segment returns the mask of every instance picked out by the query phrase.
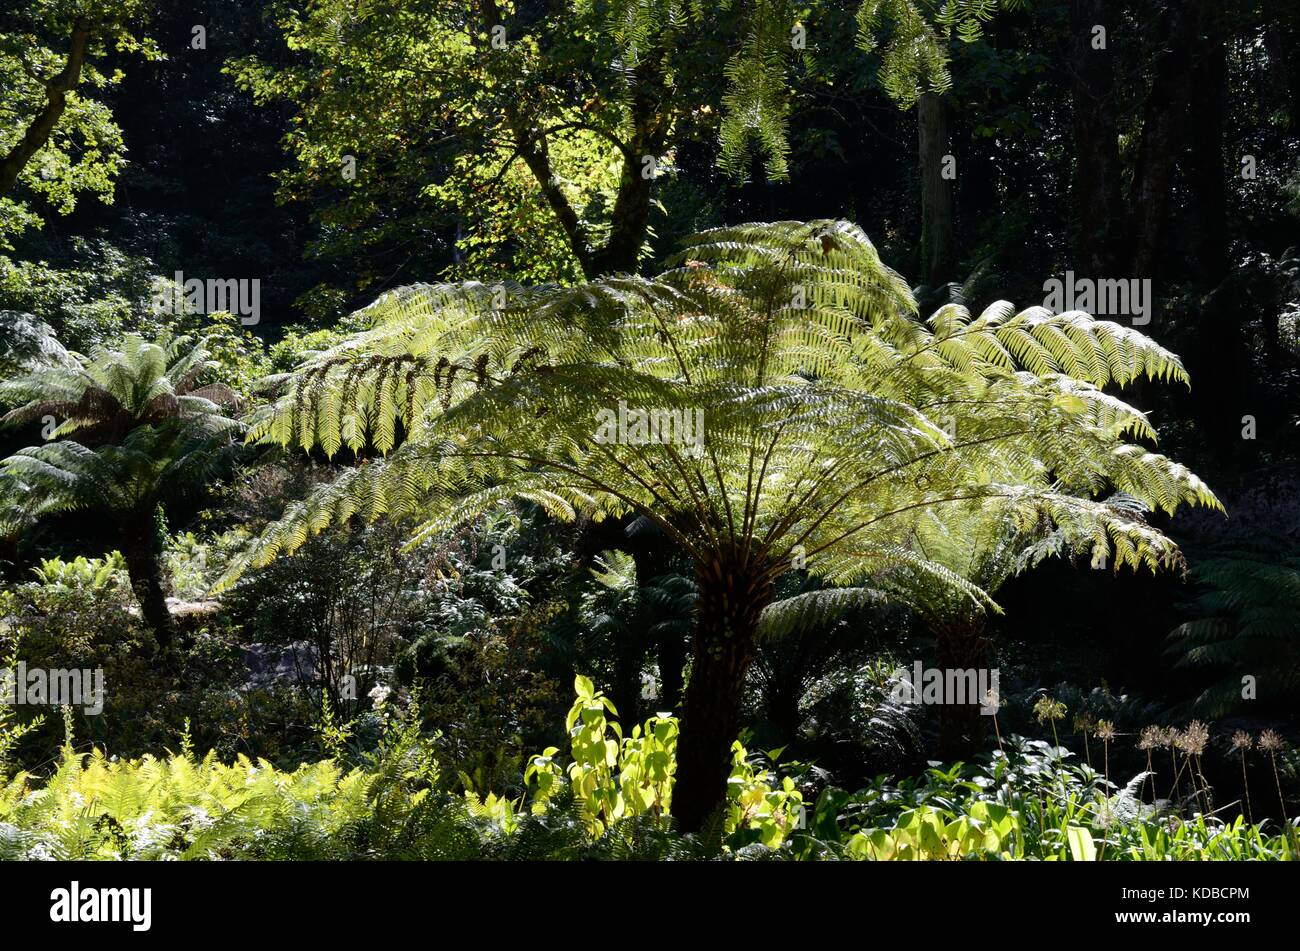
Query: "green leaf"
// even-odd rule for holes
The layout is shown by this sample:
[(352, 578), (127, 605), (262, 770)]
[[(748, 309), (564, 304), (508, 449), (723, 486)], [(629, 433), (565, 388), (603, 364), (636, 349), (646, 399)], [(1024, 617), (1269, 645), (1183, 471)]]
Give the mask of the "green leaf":
[(1087, 828), (1079, 826), (1068, 826), (1066, 832), (1072, 858), (1076, 861), (1096, 861), (1096, 851), (1092, 835)]

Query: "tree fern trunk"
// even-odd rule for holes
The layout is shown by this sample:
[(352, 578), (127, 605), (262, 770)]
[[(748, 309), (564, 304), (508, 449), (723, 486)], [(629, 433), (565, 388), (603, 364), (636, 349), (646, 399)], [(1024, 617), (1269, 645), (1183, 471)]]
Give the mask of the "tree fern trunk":
[[(935, 628), (936, 644), (940, 666), (945, 669), (983, 669), (987, 661), (987, 642), (984, 636), (985, 620), (981, 615), (963, 615), (941, 621)], [(982, 751), (986, 734), (987, 718), (981, 711), (981, 698), (975, 698), (975, 703), (944, 703), (939, 705), (939, 758), (946, 760), (966, 759)]]
[(638, 626), (624, 631), (625, 636), (616, 639), (613, 678), (610, 695), (619, 714), (618, 719), (630, 729), (642, 719), (640, 696), (641, 690), (641, 674), (645, 653), (645, 642), (640, 638), (641, 631)]
[(702, 567), (698, 576), (698, 598), (690, 676), (686, 690), (684, 715), (677, 747), (677, 771), (671, 811), (682, 832), (696, 832), (724, 804), (730, 765), (730, 749), (739, 732), (745, 677), (754, 656), (759, 615), (772, 598), (771, 583), (757, 573), (736, 564), (712, 564)]
[(165, 648), (170, 645), (173, 633), (173, 622), (167, 605), (161, 552), (155, 536), (153, 519), (147, 517), (123, 526), (121, 550), (126, 564), (132, 588), (140, 605), (144, 619), (154, 631), (159, 646)]
[(803, 692), (803, 680), (795, 670), (794, 675), (780, 678), (770, 686), (765, 704), (766, 715), (777, 735), (779, 742), (787, 744), (795, 741), (798, 737), (803, 718), (800, 703)]
[[(654, 711), (674, 711), (680, 703), (686, 654), (685, 638), (669, 626), (663, 633), (654, 636), (651, 632), (656, 623), (663, 620), (663, 612), (655, 607), (643, 593), (639, 599), (635, 632), (643, 651), (652, 650), (660, 668), (661, 693), (654, 707)], [(662, 533), (646, 520), (642, 519), (635, 533), (625, 533), (624, 546), (634, 559), (638, 586), (643, 592), (671, 570), (673, 548)]]
[(657, 706), (657, 710), (675, 711), (681, 703), (684, 683), (684, 672), (687, 655), (685, 639), (681, 634), (669, 631), (660, 635), (657, 642), (657, 659), (660, 673), (661, 693)]

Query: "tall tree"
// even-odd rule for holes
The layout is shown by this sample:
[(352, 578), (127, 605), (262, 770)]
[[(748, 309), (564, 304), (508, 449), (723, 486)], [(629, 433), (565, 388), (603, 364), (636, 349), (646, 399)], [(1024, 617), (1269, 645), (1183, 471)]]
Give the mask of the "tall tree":
[[(1174, 256), (1169, 254), (1180, 172), (1199, 199), (1188, 210), (1192, 228), (1187, 241), (1197, 262), (1188, 273), (1199, 284), (1213, 286), (1226, 268), (1226, 172), (1223, 156), (1223, 121), (1226, 90), (1226, 38), (1230, 27), (1219, 3), (1157, 1), (1139, 10), (1098, 0), (1071, 0), (1068, 20), (1075, 145), (1075, 204), (1080, 220), (1079, 259), (1083, 269), (1093, 278), (1128, 273), (1154, 281), (1172, 276), (1165, 271)], [(1130, 89), (1116, 83), (1117, 61), (1141, 80)], [(1128, 101), (1136, 114), (1131, 126), (1121, 126), (1120, 111)], [(1149, 14), (1150, 28), (1138, 32), (1135, 18), (1140, 13)], [(1132, 142), (1122, 157), (1120, 143), (1124, 135)], [(1195, 120), (1187, 109), (1196, 103)]]
[(1123, 195), (1113, 51), (1108, 47), (1116, 26), (1114, 7), (1103, 0), (1070, 0), (1068, 24), (1073, 127), (1076, 150), (1076, 207), (1080, 233), (1079, 246), (1081, 262), (1089, 275), (1101, 276), (1119, 273), (1127, 231)]
[(1149, 89), (1142, 107), (1141, 132), (1133, 175), (1131, 198), (1133, 212), (1132, 271), (1140, 278), (1157, 280), (1162, 263), (1171, 210), (1174, 178), (1188, 115), (1185, 107), (1189, 100), (1192, 51), (1198, 23), (1198, 11), (1192, 4), (1172, 2), (1160, 6), (1156, 23), (1157, 44), (1152, 60), (1152, 74)]
[[(358, 16), (349, 0), (329, 0), (283, 18), (281, 25), (298, 58), (286, 67), (264, 57), (236, 60), (228, 68), (262, 103), (288, 98), (298, 110), (297, 130), (285, 140), (298, 164), (282, 178), (284, 195), (325, 200), (325, 223), (365, 224), (377, 239), (408, 241), (410, 233), (435, 232), (456, 243), (451, 252), (470, 254), (486, 243), (508, 262), (536, 262), (534, 277), (547, 280), (637, 271), (645, 250), (656, 181), (673, 170), (673, 146), (717, 131), (725, 78), (717, 64), (727, 62), (729, 38), (745, 35), (743, 10), (672, 0), (655, 4), (571, 2), (516, 5), (505, 0), (380, 0)], [(502, 190), (512, 190), (514, 206), (498, 203)]]
[(950, 153), (948, 107), (943, 97), (933, 91), (920, 96), (917, 104), (918, 132), (922, 196), (921, 277), (930, 287), (939, 287), (954, 278), (953, 211), (953, 181), (945, 167), (946, 158)]
[(1227, 60), (1228, 26), (1220, 4), (1211, 0), (1202, 0), (1198, 9), (1199, 23), (1191, 54), (1188, 100), (1196, 105), (1196, 120), (1188, 124), (1186, 145), (1183, 153), (1188, 189), (1195, 198), (1188, 209), (1192, 228), (1190, 241), (1195, 280), (1203, 287), (1213, 288), (1225, 277), (1228, 267), (1228, 230), (1227, 213), (1229, 169), (1225, 153), (1225, 111), (1227, 107)]
[[(452, 257), (472, 256), (489, 245), (506, 261), (510, 276), (567, 280), (637, 272), (650, 255), (651, 222), (661, 181), (678, 173), (676, 154), (689, 143), (715, 149), (718, 165), (739, 182), (752, 174), (756, 156), (770, 181), (789, 176), (788, 123), (795, 104), (799, 67), (821, 48), (853, 39), (808, 34), (807, 20), (839, 26), (843, 11), (833, 2), (803, 6), (784, 0), (708, 3), (697, 0), (571, 0), (519, 5), (503, 0), (375, 0), (357, 14), (350, 0), (322, 0), (280, 22), (296, 58), (285, 66), (266, 56), (235, 59), (228, 69), (262, 103), (288, 99), (296, 110), (295, 128), (285, 141), (297, 164), (282, 177), (282, 195), (318, 200), (331, 239), (353, 250), (351, 235), (364, 223), (375, 241), (410, 243), (412, 234), (440, 235)], [(946, 36), (974, 40), (1000, 0), (933, 5), (923, 0), (868, 0), (857, 7), (857, 44), (880, 55), (879, 82), (892, 99), (909, 106), (924, 89), (946, 89)]]
[(1024, 0), (978, 0), (971, 4), (940, 3), (929, 0), (868, 0), (858, 10), (858, 46), (866, 52), (882, 51), (881, 83), (887, 95), (902, 108), (917, 107), (919, 173), (921, 182), (921, 237), (919, 261), (922, 281), (937, 289), (955, 278), (955, 250), (953, 232), (954, 170), (948, 166), (951, 153), (948, 93), (952, 85), (949, 67), (955, 42), (974, 43), (983, 36), (983, 24), (1000, 9), (1013, 10), (1024, 7)]

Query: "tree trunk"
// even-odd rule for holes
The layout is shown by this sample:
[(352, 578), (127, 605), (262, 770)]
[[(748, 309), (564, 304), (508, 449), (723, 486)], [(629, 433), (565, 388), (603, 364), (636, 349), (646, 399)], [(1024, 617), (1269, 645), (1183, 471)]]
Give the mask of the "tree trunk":
[(919, 156), (922, 191), (921, 271), (927, 284), (932, 287), (942, 286), (953, 279), (953, 180), (944, 176), (944, 158), (950, 151), (947, 104), (941, 95), (928, 91), (919, 97), (918, 104)]
[(1273, 85), (1277, 91), (1273, 93), (1273, 101), (1285, 107), (1293, 128), (1300, 126), (1300, 12), (1293, 7), (1287, 11), (1275, 10), (1266, 18), (1263, 27), (1263, 40), (1273, 78)]
[[(639, 598), (634, 633), (641, 647), (642, 657), (647, 650), (653, 651), (659, 667), (661, 692), (653, 710), (668, 712), (674, 711), (680, 703), (686, 654), (685, 639), (666, 625), (663, 633), (652, 635), (653, 626), (665, 619), (643, 592)], [(673, 546), (660, 530), (646, 518), (637, 515), (625, 527), (620, 544), (623, 549), (632, 555), (635, 565), (638, 588), (644, 592), (672, 569)]]
[[(1225, 462), (1254, 448), (1257, 444), (1240, 439), (1241, 415), (1250, 360), (1244, 346), (1241, 314), (1259, 311), (1241, 296), (1241, 289), (1230, 273), (1228, 251), (1227, 182), (1241, 167), (1227, 161), (1224, 150), (1225, 102), (1227, 95), (1225, 24), (1220, 22), (1221, 5), (1211, 0), (1202, 0), (1200, 29), (1191, 54), (1190, 101), (1195, 104), (1196, 120), (1188, 124), (1183, 158), (1189, 193), (1194, 196), (1187, 213), (1188, 252), (1186, 278), (1206, 292), (1200, 304), (1195, 342), (1187, 348), (1187, 366), (1197, 382), (1191, 400), (1210, 447), (1217, 458)], [(1265, 339), (1266, 359), (1272, 354)]]
[[(937, 651), (940, 667), (946, 669), (974, 669), (978, 672), (987, 664), (987, 640), (984, 635), (986, 621), (982, 615), (964, 615), (939, 621), (935, 629)], [(939, 757), (947, 761), (966, 759), (982, 751), (987, 727), (987, 716), (981, 713), (983, 697), (978, 697), (975, 703), (958, 704), (945, 702), (939, 705)]]
[(669, 630), (659, 636), (657, 646), (657, 658), (660, 674), (661, 693), (657, 707), (660, 711), (673, 712), (681, 705), (684, 682), (684, 670), (687, 657), (686, 645), (683, 637)]
[(746, 672), (754, 658), (759, 615), (772, 599), (772, 583), (756, 569), (737, 561), (702, 565), (698, 575), (699, 594), (693, 642), (692, 667), (677, 747), (677, 770), (671, 812), (682, 832), (698, 832), (725, 802), (732, 746), (738, 735)]
[(1191, 47), (1196, 35), (1196, 11), (1174, 2), (1162, 11), (1161, 19), (1166, 25), (1161, 34), (1164, 40), (1156, 57), (1152, 85), (1143, 108), (1142, 131), (1134, 177), (1131, 203), (1135, 211), (1133, 278), (1158, 281), (1168, 223), (1174, 172), (1182, 137), (1182, 126), (1189, 109)]
[(1217, 286), (1228, 272), (1227, 182), (1230, 175), (1224, 152), (1224, 124), (1226, 89), (1226, 46), (1222, 24), (1216, 22), (1219, 3), (1202, 1), (1201, 28), (1193, 50), (1191, 66), (1191, 102), (1196, 104), (1196, 121), (1189, 124), (1186, 159), (1190, 193), (1195, 197), (1190, 208), (1192, 226), (1190, 235), (1192, 272), (1189, 276), (1207, 291)]
[(628, 636), (618, 639), (615, 646), (613, 681), (611, 685), (610, 696), (618, 712), (618, 720), (629, 730), (641, 720), (640, 697), (642, 684), (640, 675), (645, 654), (645, 642), (641, 636), (641, 630), (636, 627), (626, 632)]
[[(1215, 457), (1223, 463), (1230, 463), (1240, 455), (1250, 453), (1259, 443), (1241, 439), (1243, 402), (1248, 391), (1252, 362), (1243, 331), (1241, 313), (1251, 313), (1251, 292), (1249, 271), (1230, 275), (1201, 300), (1195, 345), (1189, 349), (1187, 364), (1198, 382), (1192, 391), (1192, 404), (1208, 445)], [(1270, 362), (1267, 341), (1265, 345), (1265, 366)], [(1264, 414), (1256, 409), (1257, 420)]]
[[(538, 130), (536, 116), (528, 112), (529, 103), (515, 103), (507, 106), (506, 119), (517, 152), (531, 172), (544, 198), (564, 231), (574, 255), (588, 281), (616, 273), (637, 273), (640, 252), (647, 235), (655, 170), (644, 165), (645, 158), (657, 158), (665, 151), (670, 121), (666, 108), (669, 95), (660, 63), (663, 50), (657, 47), (644, 50), (632, 75), (629, 110), (630, 138), (615, 140), (622, 155), (622, 173), (609, 225), (609, 236), (603, 247), (593, 246), (591, 230), (565, 194), (551, 163), (547, 136)], [(478, 0), (478, 15), (489, 33), (492, 26), (504, 25), (505, 10), (496, 0)]]
[(1076, 149), (1075, 178), (1075, 203), (1080, 224), (1079, 250), (1082, 269), (1092, 279), (1117, 274), (1125, 232), (1125, 218), (1122, 207), (1121, 172), (1116, 115), (1112, 51), (1093, 49), (1093, 26), (1112, 27), (1105, 15), (1106, 0), (1072, 0), (1069, 13), (1069, 26), (1071, 39), (1070, 73), (1074, 136)]
[(154, 520), (150, 517), (143, 517), (129, 524), (123, 524), (121, 532), (121, 548), (133, 589), (145, 620), (154, 631), (159, 646), (164, 649), (171, 645), (174, 627), (166, 599), (166, 589), (160, 548), (154, 530)]
[(654, 166), (647, 166), (646, 159), (657, 161), (665, 149), (667, 121), (663, 113), (665, 94), (657, 50), (651, 50), (642, 59), (635, 71), (630, 116), (632, 135), (623, 158), (620, 182), (610, 220), (609, 236), (605, 246), (593, 254), (589, 278), (617, 273), (635, 274), (638, 270), (640, 253), (647, 236), (653, 184), (657, 173)]
[(765, 704), (767, 717), (781, 743), (788, 744), (798, 739), (803, 719), (800, 701), (803, 695), (803, 678), (797, 675), (779, 678), (769, 684)]

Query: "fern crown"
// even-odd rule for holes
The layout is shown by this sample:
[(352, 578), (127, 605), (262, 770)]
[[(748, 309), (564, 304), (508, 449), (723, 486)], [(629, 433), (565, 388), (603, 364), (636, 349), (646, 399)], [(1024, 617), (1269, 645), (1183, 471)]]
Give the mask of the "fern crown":
[[(459, 526), (507, 499), (528, 499), (559, 518), (637, 513), (651, 521), (699, 565), (726, 565), (772, 579), (794, 566), (837, 586), (886, 577), (938, 586), (990, 604), (960, 555), (973, 525), (986, 548), (1014, 550), (1009, 570), (1052, 553), (1102, 553), (1118, 565), (1167, 567), (1180, 563), (1176, 546), (1144, 520), (1146, 510), (1219, 503), (1193, 472), (1138, 443), (1156, 438), (1145, 415), (1104, 389), (1142, 379), (1187, 382), (1180, 359), (1132, 329), (1075, 312), (1060, 314), (996, 301), (977, 316), (952, 304), (923, 319), (903, 278), (883, 264), (864, 232), (847, 221), (822, 220), (724, 227), (694, 235), (659, 277), (613, 276), (572, 287), (465, 284), (414, 286), (387, 294), (366, 310), (369, 329), (278, 380), (283, 394), (254, 418), (249, 439), (335, 453), (345, 448), (365, 461), (284, 514), (231, 573), (297, 549), (311, 534), (352, 517), (417, 516), (421, 536)], [(637, 410), (669, 420), (703, 419), (698, 445), (628, 428), (618, 439), (602, 438), (601, 421)]]

